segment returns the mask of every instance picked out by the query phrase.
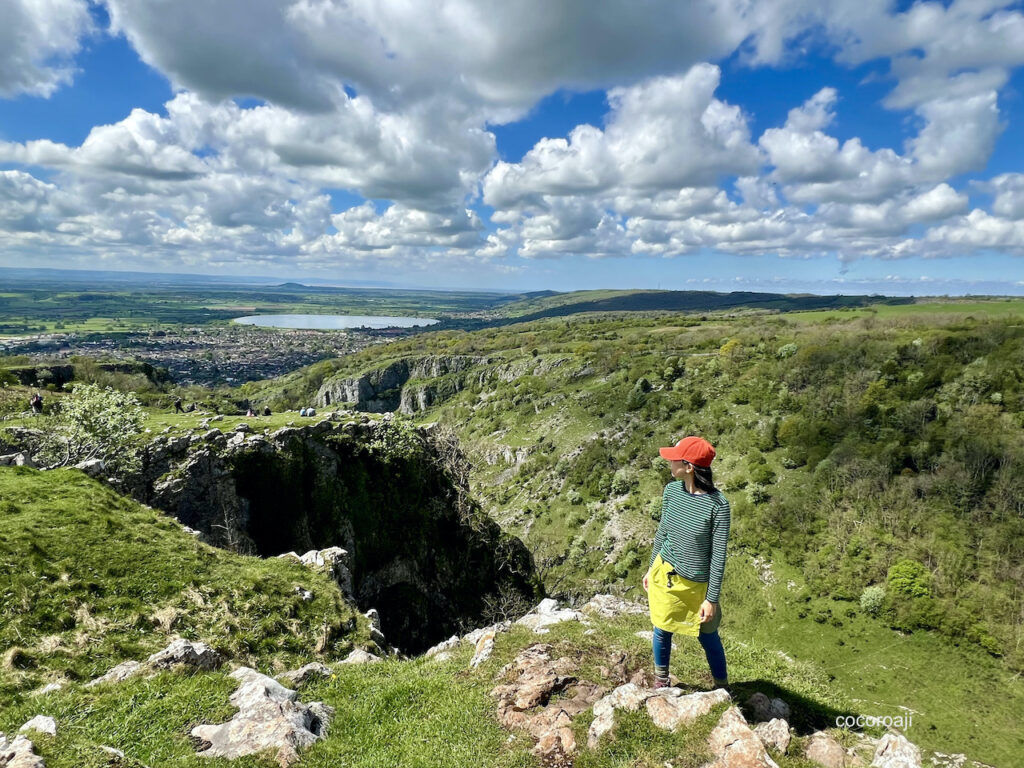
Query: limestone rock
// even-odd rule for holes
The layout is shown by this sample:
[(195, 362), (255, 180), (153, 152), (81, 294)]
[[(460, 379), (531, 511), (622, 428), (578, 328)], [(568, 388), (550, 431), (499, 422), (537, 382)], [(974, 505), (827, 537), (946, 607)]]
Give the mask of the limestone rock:
[(103, 684), (108, 683), (120, 682), (141, 673), (144, 669), (143, 665), (137, 661), (128, 661), (114, 667), (105, 674), (85, 684), (85, 688), (89, 688)]
[[(335, 546), (320, 550), (311, 550), (300, 556), (295, 555), (303, 564), (311, 568), (326, 569), (339, 586), (346, 597), (354, 600), (354, 580), (348, 565), (349, 561), (349, 553), (343, 548)], [(379, 631), (379, 618), (376, 626)]]
[(496, 633), (493, 630), (482, 635), (476, 643), (474, 655), (470, 663), (470, 668), (475, 668), (490, 658), (493, 652)]
[(22, 732), (33, 730), (53, 736), (56, 736), (56, 723), (53, 717), (38, 715), (22, 725), (19, 731)]
[(778, 768), (777, 764), (769, 756), (762, 742), (750, 728), (738, 707), (732, 706), (725, 712), (709, 736), (708, 742), (710, 750), (716, 759), (705, 768)]
[(175, 640), (165, 649), (150, 656), (147, 661), (150, 666), (157, 669), (164, 669), (181, 664), (204, 670), (216, 669), (225, 661), (221, 655), (201, 642), (193, 642), (180, 638)]
[(614, 713), (616, 709), (623, 709), (629, 711), (636, 711), (651, 697), (656, 693), (654, 689), (642, 688), (633, 683), (626, 683), (610, 692), (596, 703), (593, 708), (594, 718), (588, 733), (588, 744), (589, 748), (595, 748), (603, 736), (611, 730), (614, 724)]
[(106, 469), (105, 464), (101, 459), (96, 458), (80, 462), (73, 466), (91, 477), (97, 477), (105, 473)]
[(774, 718), (768, 722), (763, 722), (759, 723), (754, 727), (754, 731), (765, 745), (771, 746), (784, 755), (789, 747), (791, 740), (791, 735), (787, 721), (781, 718)]
[(512, 625), (512, 621), (507, 620), (474, 630), (463, 636), (462, 641), (469, 643), (476, 644), (483, 635), (492, 632), (496, 633), (508, 631)]
[(810, 737), (805, 749), (805, 757), (827, 768), (846, 768), (846, 751), (833, 736), (823, 731), (815, 731)]
[(4, 734), (0, 732), (0, 768), (45, 768), (45, 763), (42, 758), (35, 754), (33, 743), (23, 735), (16, 736), (12, 741), (8, 742)]
[(304, 683), (311, 678), (316, 677), (329, 677), (332, 673), (331, 669), (325, 665), (319, 662), (312, 662), (297, 669), (288, 671), (277, 676), (293, 686), (298, 686)]
[(44, 695), (61, 690), (64, 686), (63, 682), (56, 681), (50, 683), (35, 691), (35, 695)]
[(917, 746), (910, 742), (901, 734), (889, 732), (882, 736), (878, 743), (871, 764), (872, 768), (921, 768), (921, 754)]
[(460, 639), (458, 635), (454, 635), (447, 640), (441, 642), (427, 650), (424, 655), (425, 657), (430, 658), (436, 656), (453, 648), (458, 646), (460, 642)]
[(28, 453), (22, 452), (0, 456), (0, 466), (26, 466), (32, 468), (37, 466)]
[(543, 634), (549, 632), (549, 627), (564, 621), (582, 621), (585, 617), (581, 612), (569, 609), (559, 609), (557, 601), (550, 598), (542, 600), (540, 604), (529, 613), (519, 619), (516, 623), (530, 628), (537, 634)]
[(236, 425), (234, 429), (235, 433), (246, 433), (251, 431), (251, 428), (249, 424), (243, 422)]
[(788, 721), (791, 716), (790, 708), (784, 701), (778, 698), (769, 699), (763, 692), (756, 692), (748, 698), (747, 703), (751, 709), (754, 721), (767, 722), (777, 717)]
[[(546, 765), (555, 766), (572, 765), (571, 757), (577, 747), (571, 724), (572, 718), (587, 709), (603, 695), (604, 689), (590, 683), (577, 683), (576, 679), (567, 673), (574, 669), (575, 664), (566, 658), (550, 659), (550, 646), (538, 644), (521, 651), (512, 662), (503, 668), (500, 675), (513, 678), (511, 682), (494, 687), (491, 694), (498, 698), (498, 719), (505, 728), (524, 728), (538, 741), (532, 752), (542, 757)], [(554, 693), (565, 693), (563, 697), (554, 702), (549, 701)]]
[(723, 689), (717, 689), (705, 692), (698, 692), (683, 696), (681, 688), (656, 689), (655, 694), (646, 700), (645, 704), (654, 724), (663, 729), (675, 731), (680, 725), (688, 725), (694, 722), (697, 718), (707, 714), (718, 704), (732, 700), (729, 693)]
[(345, 664), (361, 664), (377, 662), (381, 661), (381, 658), (362, 649), (356, 648), (340, 663)]
[(268, 750), (273, 751), (279, 766), (289, 766), (299, 759), (299, 750), (309, 746), (326, 736), (328, 720), (333, 716), (333, 709), (318, 703), (307, 705), (297, 701), (295, 691), (286, 688), (270, 678), (246, 667), (240, 667), (230, 674), (241, 683), (229, 700), (239, 710), (228, 722), (217, 725), (201, 725), (192, 729), (192, 735), (206, 746), (199, 754), (203, 756), (216, 756), (232, 759)]
[(650, 609), (646, 603), (629, 602), (608, 594), (600, 594), (595, 596), (580, 609), (585, 613), (592, 613), (605, 618), (612, 618), (623, 615), (634, 614), (647, 614)]

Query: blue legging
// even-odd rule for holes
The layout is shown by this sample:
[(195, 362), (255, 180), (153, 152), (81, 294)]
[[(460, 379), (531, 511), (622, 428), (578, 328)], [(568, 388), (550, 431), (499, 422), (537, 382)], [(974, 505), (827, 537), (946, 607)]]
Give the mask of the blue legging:
[[(698, 639), (704, 650), (713, 677), (718, 680), (724, 680), (728, 677), (724, 649), (717, 630), (709, 634), (702, 632), (698, 635)], [(672, 637), (672, 633), (654, 626), (653, 635), (653, 646), (654, 662), (656, 666), (668, 668), (670, 659)]]

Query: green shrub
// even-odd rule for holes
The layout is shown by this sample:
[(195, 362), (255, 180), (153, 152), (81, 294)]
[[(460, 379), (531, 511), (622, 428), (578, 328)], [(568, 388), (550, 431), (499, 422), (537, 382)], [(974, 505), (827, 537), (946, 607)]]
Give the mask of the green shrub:
[(860, 606), (866, 613), (872, 616), (877, 616), (883, 606), (885, 598), (885, 589), (878, 585), (873, 585), (865, 588), (862, 593), (860, 599)]

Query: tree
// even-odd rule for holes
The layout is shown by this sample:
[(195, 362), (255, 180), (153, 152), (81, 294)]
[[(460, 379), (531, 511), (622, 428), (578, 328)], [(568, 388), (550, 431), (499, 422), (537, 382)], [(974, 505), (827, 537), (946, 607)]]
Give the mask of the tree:
[(72, 394), (61, 401), (58, 412), (50, 423), (41, 447), (42, 459), (53, 467), (68, 465), (99, 457), (113, 471), (131, 471), (138, 464), (138, 451), (134, 440), (143, 430), (144, 415), (139, 402), (132, 394), (120, 392), (109, 387), (101, 388), (93, 383), (75, 386)]

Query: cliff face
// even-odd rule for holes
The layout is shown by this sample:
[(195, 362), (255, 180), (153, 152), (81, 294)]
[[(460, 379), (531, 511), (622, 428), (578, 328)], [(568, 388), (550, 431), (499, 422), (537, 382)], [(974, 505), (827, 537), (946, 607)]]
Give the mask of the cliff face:
[(359, 411), (379, 413), (386, 412), (416, 413), (450, 398), (474, 382), (481, 384), (489, 380), (509, 382), (526, 375), (542, 375), (567, 363), (570, 358), (518, 360), (512, 363), (485, 357), (461, 356), (428, 356), (397, 360), (384, 367), (366, 372), (356, 377), (337, 377), (324, 382), (315, 399), (320, 407), (329, 407), (343, 403)]
[(348, 551), (353, 597), (360, 609), (378, 608), (387, 640), (408, 652), (417, 652), (479, 619), (487, 602), (515, 593), (532, 600), (537, 593), (531, 556), (520, 541), (502, 533), (467, 494), (465, 462), (456, 444), (435, 433), (365, 418), (343, 422), (324, 421), (307, 427), (281, 429), (267, 436), (211, 430), (203, 435), (156, 440), (146, 452), (144, 471), (128, 489), (135, 497), (171, 514), (213, 544), (238, 551), (266, 556), (339, 546)]
[[(488, 358), (465, 356), (429, 356), (418, 358), (403, 358), (383, 367), (355, 377), (344, 377), (332, 379), (323, 384), (317, 394), (317, 404), (322, 407), (343, 403), (351, 404), (357, 410), (368, 412), (387, 412), (399, 410), (404, 413), (411, 413), (447, 398), (465, 387), (466, 377), (460, 375), (472, 368), (489, 362)], [(410, 381), (441, 379), (446, 378), (446, 384), (439, 387), (406, 387)]]

